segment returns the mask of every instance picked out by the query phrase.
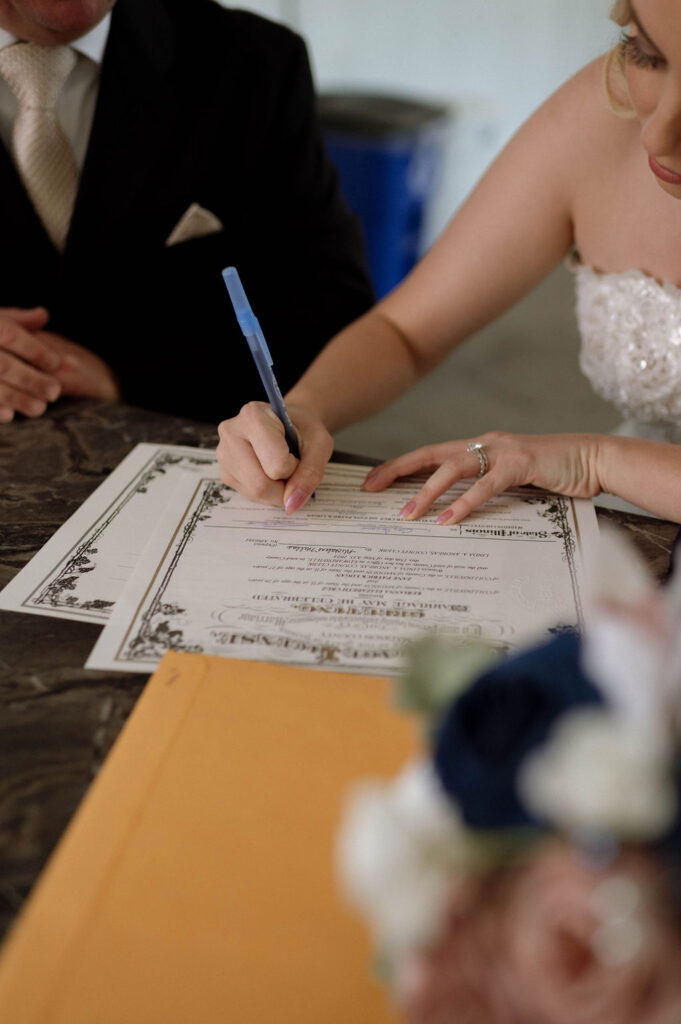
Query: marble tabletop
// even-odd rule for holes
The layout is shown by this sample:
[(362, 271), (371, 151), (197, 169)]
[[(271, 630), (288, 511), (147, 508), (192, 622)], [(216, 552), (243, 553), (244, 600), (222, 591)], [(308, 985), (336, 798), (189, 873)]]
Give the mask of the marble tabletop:
[[(125, 721), (146, 680), (147, 676), (88, 671), (82, 668), (101, 628), (94, 624), (0, 611), (0, 936), (7, 930)], [(214, 448), (217, 441), (216, 427), (120, 405), (84, 400), (63, 400), (41, 418), (0, 425), (0, 589), (18, 572), (137, 442), (169, 443)], [(665, 575), (677, 525), (600, 509), (598, 517), (624, 526), (659, 578)]]

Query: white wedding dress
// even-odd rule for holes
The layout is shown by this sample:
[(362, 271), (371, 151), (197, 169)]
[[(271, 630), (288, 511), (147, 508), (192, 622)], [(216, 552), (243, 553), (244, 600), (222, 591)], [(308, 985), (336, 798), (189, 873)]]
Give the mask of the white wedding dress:
[(577, 316), (582, 342), (580, 357), (581, 368), (597, 393), (614, 404), (625, 420), (618, 433), (655, 440), (681, 442), (681, 289), (666, 282), (660, 283), (639, 270), (602, 274), (583, 264), (572, 262), (572, 268), (576, 277)]
[[(639, 270), (611, 273), (600, 273), (572, 258), (568, 264), (575, 274), (577, 319), (581, 337), (580, 366), (596, 392), (615, 405), (625, 420), (615, 433), (653, 440), (681, 443), (681, 290), (668, 282), (661, 283)], [(596, 504), (628, 511), (643, 511), (618, 498), (602, 495), (595, 499)]]

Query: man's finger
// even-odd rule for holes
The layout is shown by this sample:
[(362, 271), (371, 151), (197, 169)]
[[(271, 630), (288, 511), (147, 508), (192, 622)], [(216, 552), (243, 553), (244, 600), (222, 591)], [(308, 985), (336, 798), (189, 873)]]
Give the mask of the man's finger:
[(0, 383), (13, 392), (20, 392), (26, 397), (43, 403), (55, 401), (61, 393), (61, 386), (55, 378), (43, 373), (9, 352), (0, 349)]
[(0, 307), (0, 316), (4, 315), (18, 324), (28, 330), (39, 330), (45, 326), (49, 319), (49, 312), (43, 307), (22, 308), (18, 307)]
[[(24, 391), (12, 387), (0, 381), (0, 407), (9, 410), (13, 413), (18, 412), (28, 417), (37, 417), (43, 414), (47, 407), (47, 402)], [(6, 420), (11, 419), (11, 416), (6, 416)]]
[(63, 358), (56, 352), (42, 339), (8, 318), (0, 316), (0, 350), (11, 353), (26, 363), (49, 374), (58, 371)]

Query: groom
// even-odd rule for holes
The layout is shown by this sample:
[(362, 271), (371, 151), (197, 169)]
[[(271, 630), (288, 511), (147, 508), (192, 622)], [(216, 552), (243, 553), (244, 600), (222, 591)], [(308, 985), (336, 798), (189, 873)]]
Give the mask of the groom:
[[(372, 298), (358, 225), (347, 209), (321, 141), (307, 56), (301, 39), (284, 27), (242, 11), (227, 10), (210, 0), (0, 0), (0, 424), (17, 414), (38, 415), (60, 395), (89, 395), (217, 422), (236, 413), (244, 402), (261, 395), (261, 387), (228, 301), (219, 271), (235, 264), (270, 345), (283, 392), (290, 387), (330, 336), (369, 307)], [(50, 47), (69, 45), (76, 61), (58, 97), (55, 115), (75, 161), (77, 189), (65, 241), (54, 242), (19, 157), (12, 131), (20, 104), (11, 74), (2, 78), (2, 52), (20, 40)]]

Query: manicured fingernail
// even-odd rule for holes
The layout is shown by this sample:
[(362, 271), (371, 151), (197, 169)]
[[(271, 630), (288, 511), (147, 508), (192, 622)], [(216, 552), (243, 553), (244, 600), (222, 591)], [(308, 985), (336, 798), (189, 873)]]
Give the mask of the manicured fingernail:
[(367, 483), (375, 479), (378, 474), (380, 467), (374, 467), (367, 475), (364, 482)]
[(299, 509), (304, 504), (308, 497), (308, 493), (298, 487), (289, 497), (286, 502), (285, 507), (288, 514), (292, 513)]
[(412, 500), (405, 505), (400, 512), (400, 518), (403, 519), (407, 518), (416, 508), (416, 503)]
[(452, 519), (454, 515), (453, 511), (450, 509), (444, 512), (438, 517), (437, 522), (438, 525), (443, 525), (448, 522)]

